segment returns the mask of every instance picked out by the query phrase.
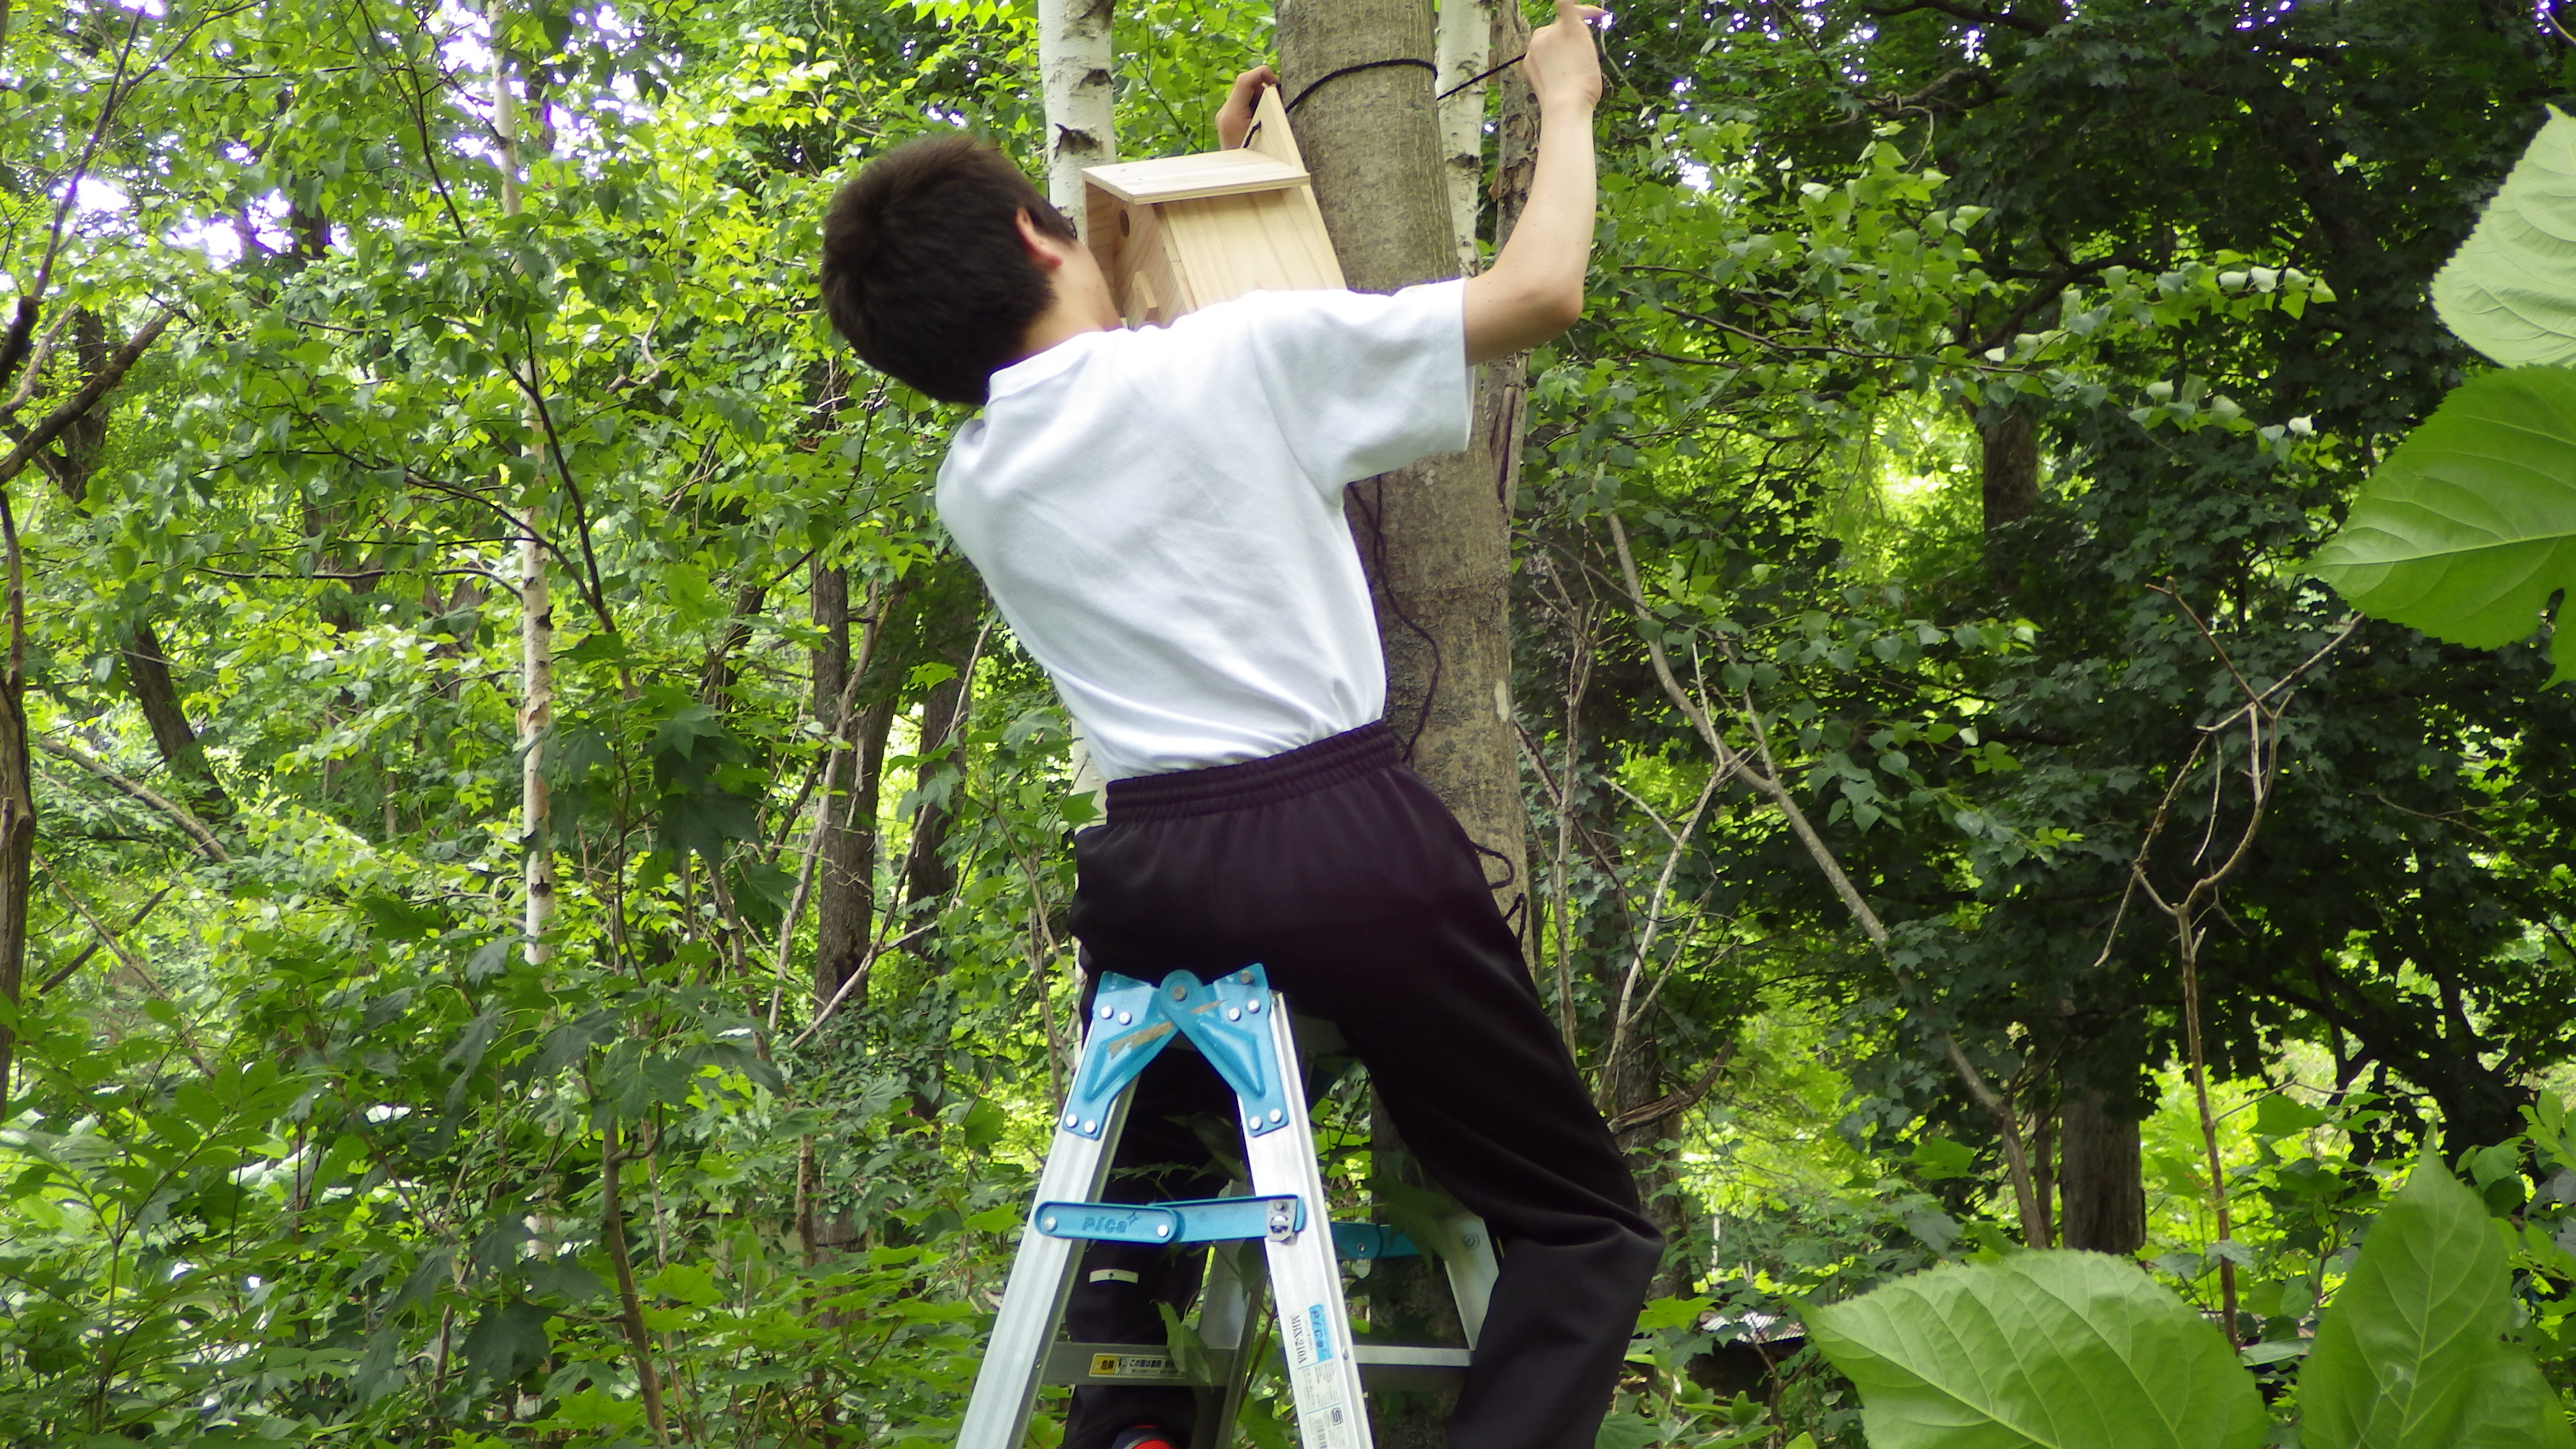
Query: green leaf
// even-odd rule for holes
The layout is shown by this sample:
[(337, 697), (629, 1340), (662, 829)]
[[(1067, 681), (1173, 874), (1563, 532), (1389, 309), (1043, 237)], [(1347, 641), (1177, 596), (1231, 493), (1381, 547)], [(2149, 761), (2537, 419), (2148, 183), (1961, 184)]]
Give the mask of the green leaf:
[(983, 1151), (998, 1140), (1007, 1123), (1007, 1115), (989, 1099), (979, 1098), (968, 1109), (961, 1124), (963, 1138), (969, 1150)]
[(2440, 318), (2463, 340), (2503, 365), (2556, 364), (2576, 360), (2576, 122), (2551, 106), (2550, 116), (2485, 210), (2467, 241), (2435, 278), (2431, 295)]
[(2315, 1346), (2301, 1374), (2302, 1442), (2309, 1449), (2452, 1449), (2477, 1394), (2495, 1370), (2509, 1313), (2506, 1253), (2480, 1200), (2428, 1155), (2373, 1221), (2354, 1266), (2321, 1321)]
[(2274, 1093), (2259, 1099), (2255, 1105), (2254, 1133), (2259, 1136), (2274, 1138), (2294, 1136), (2326, 1124), (2330, 1119), (2328, 1114), (2319, 1109), (2298, 1103)]
[(485, 1310), (465, 1339), (463, 1355), (473, 1370), (496, 1384), (510, 1383), (543, 1362), (550, 1346), (545, 1326), (549, 1311), (532, 1303), (515, 1298)]
[(2544, 1377), (2530, 1353), (2515, 1345), (2499, 1345), (2467, 1396), (2467, 1405), (2449, 1449), (2567, 1449), (2576, 1444), (2576, 1434), (2571, 1432), (2564, 1405)]
[(1655, 1421), (1634, 1413), (1614, 1413), (1604, 1418), (1596, 1432), (1595, 1449), (1651, 1449), (1663, 1439), (1662, 1427)]
[(1636, 1327), (1638, 1332), (1647, 1333), (1667, 1329), (1692, 1327), (1712, 1306), (1712, 1300), (1704, 1297), (1687, 1299), (1668, 1297), (1651, 1300), (1641, 1309)]
[(1805, 1318), (1816, 1346), (1861, 1389), (1865, 1434), (1875, 1449), (2250, 1449), (2262, 1442), (2268, 1424), (2258, 1393), (2215, 1328), (2130, 1263), (2101, 1253), (2023, 1252), (1993, 1263), (1943, 1266), (1899, 1280), (1844, 1304), (1810, 1309)]
[(447, 913), (436, 906), (415, 906), (398, 898), (384, 895), (369, 895), (357, 899), (355, 903), (368, 918), (377, 935), (388, 940), (418, 939), (445, 928), (449, 921)]
[[(2533, 634), (2550, 595), (2576, 583), (2576, 370), (2528, 368), (2478, 377), (2457, 389), (2371, 476), (2342, 530), (2314, 557), (2312, 571), (2364, 611), (2470, 647), (2495, 648)], [(2551, 682), (2569, 677), (2569, 663), (2562, 657)]]
[(726, 1292), (706, 1267), (688, 1263), (676, 1263), (643, 1280), (646, 1290), (695, 1306), (708, 1306), (724, 1300)]
[(1973, 1150), (1956, 1142), (1937, 1137), (1926, 1139), (1915, 1146), (1908, 1158), (1924, 1181), (1939, 1181), (1974, 1176), (1975, 1159)]

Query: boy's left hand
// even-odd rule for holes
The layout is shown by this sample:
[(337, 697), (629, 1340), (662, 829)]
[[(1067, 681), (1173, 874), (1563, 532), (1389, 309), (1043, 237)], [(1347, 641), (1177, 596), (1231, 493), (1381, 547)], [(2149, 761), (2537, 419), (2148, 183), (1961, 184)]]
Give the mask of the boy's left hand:
[(1276, 87), (1280, 83), (1276, 72), (1267, 64), (1240, 73), (1235, 79), (1228, 96), (1216, 114), (1216, 126), (1221, 149), (1233, 149), (1242, 145), (1253, 124), (1253, 115), (1264, 87)]

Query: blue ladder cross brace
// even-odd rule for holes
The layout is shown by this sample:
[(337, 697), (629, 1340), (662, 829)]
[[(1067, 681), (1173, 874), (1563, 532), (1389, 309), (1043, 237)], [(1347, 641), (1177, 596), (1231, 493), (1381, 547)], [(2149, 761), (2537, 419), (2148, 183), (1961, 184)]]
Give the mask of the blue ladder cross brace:
[(1065, 1130), (1097, 1141), (1120, 1092), (1178, 1035), (1185, 1035), (1233, 1089), (1243, 1109), (1246, 1134), (1259, 1137), (1286, 1125), (1286, 1100), (1266, 1018), (1270, 994), (1264, 970), (1257, 965), (1223, 975), (1211, 986), (1187, 971), (1173, 971), (1157, 986), (1114, 973), (1103, 973), (1093, 999), (1095, 1026), (1088, 1036), (1061, 1124)]

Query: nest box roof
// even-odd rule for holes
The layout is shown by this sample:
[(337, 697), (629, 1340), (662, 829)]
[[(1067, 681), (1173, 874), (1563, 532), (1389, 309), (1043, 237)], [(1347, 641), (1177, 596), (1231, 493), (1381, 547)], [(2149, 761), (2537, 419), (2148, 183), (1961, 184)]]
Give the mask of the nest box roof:
[(1083, 174), (1088, 183), (1130, 203), (1147, 204), (1266, 191), (1307, 183), (1310, 174), (1302, 167), (1253, 149), (1233, 149), (1086, 168)]

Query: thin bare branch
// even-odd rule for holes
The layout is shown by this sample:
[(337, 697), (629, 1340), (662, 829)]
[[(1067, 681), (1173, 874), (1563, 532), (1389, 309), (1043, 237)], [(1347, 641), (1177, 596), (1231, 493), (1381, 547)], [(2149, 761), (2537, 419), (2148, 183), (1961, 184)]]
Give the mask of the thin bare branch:
[(119, 772), (79, 748), (50, 735), (34, 735), (35, 744), (47, 752), (71, 761), (125, 795), (163, 815), (185, 833), (209, 861), (227, 864), (231, 858), (221, 842), (207, 826), (184, 807)]

